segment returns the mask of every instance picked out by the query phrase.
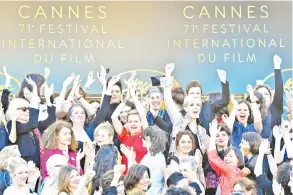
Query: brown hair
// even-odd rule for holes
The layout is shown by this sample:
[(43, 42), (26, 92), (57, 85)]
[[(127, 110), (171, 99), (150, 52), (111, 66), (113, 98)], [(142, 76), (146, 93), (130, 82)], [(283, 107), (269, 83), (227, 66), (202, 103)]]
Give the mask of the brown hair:
[(199, 87), (201, 91), (202, 94), (202, 87), (199, 81), (192, 80), (192, 82), (191, 80), (189, 84), (187, 84), (186, 88), (186, 92), (188, 95), (189, 90), (194, 87)]
[[(139, 119), (140, 117), (140, 116), (137, 110), (135, 109), (133, 110), (132, 110), (128, 113), (127, 118), (127, 122), (130, 115), (135, 115), (139, 116)], [(140, 120), (141, 120), (142, 119), (140, 119)]]
[(261, 139), (262, 139), (260, 135), (258, 133), (254, 132), (247, 132), (242, 135), (242, 139), (248, 142), (250, 147), (250, 152), (254, 155), (258, 154), (259, 152), (259, 147), (261, 143)]
[(225, 148), (224, 154), (224, 158), (231, 150), (234, 151), (235, 154), (237, 158), (238, 162), (237, 167), (241, 169), (244, 167), (244, 158), (242, 153), (238, 148), (232, 146), (228, 147), (226, 150)]
[(68, 122), (70, 122), (71, 125), (72, 123), (72, 122), (70, 118), (73, 112), (75, 107), (79, 107), (83, 109), (85, 114), (85, 124), (86, 126), (89, 122), (89, 117), (87, 112), (83, 106), (79, 104), (75, 104), (73, 105), (69, 108), (68, 113), (66, 118)]
[[(98, 191), (98, 187), (102, 187), (103, 191), (104, 191), (109, 187), (110, 187), (112, 181), (114, 177), (114, 171), (112, 170), (108, 171), (101, 177), (101, 178), (99, 182), (100, 184), (100, 186), (97, 186), (96, 190)], [(119, 179), (119, 180), (118, 184), (121, 181), (123, 181), (124, 177), (122, 174)]]
[(48, 127), (45, 131), (42, 137), (44, 148), (58, 148), (58, 137), (60, 132), (62, 128), (66, 128), (70, 129), (71, 135), (71, 144), (68, 146), (70, 150), (75, 152), (77, 150), (78, 144), (76, 140), (72, 129), (72, 125), (70, 123), (60, 120), (58, 121), (57, 121)]
[(239, 179), (234, 183), (234, 186), (238, 184), (239, 185), (241, 186), (242, 190), (246, 191), (245, 192), (245, 193), (248, 192), (253, 192), (250, 194), (257, 194), (257, 190), (256, 185), (254, 182), (247, 178), (244, 177)]
[(177, 87), (173, 89), (172, 92), (172, 98), (174, 102), (182, 106), (184, 101), (184, 99), (186, 95), (184, 91), (181, 87)]
[(70, 194), (70, 191), (69, 186), (71, 173), (74, 169), (75, 170), (78, 172), (76, 168), (72, 166), (64, 166), (60, 169), (58, 179), (58, 187), (59, 191), (58, 194), (62, 192), (66, 192), (66, 193)]
[(192, 147), (191, 151), (194, 151), (195, 147), (195, 141), (194, 137), (191, 132), (190, 132), (186, 130), (182, 131), (179, 131), (176, 137), (176, 147), (180, 146), (179, 145), (179, 143), (181, 139), (184, 135), (188, 135), (190, 138), (192, 142)]

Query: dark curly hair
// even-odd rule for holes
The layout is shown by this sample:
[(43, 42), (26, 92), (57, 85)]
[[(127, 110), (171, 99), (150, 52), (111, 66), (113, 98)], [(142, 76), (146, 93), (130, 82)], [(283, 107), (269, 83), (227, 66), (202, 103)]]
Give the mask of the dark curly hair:
[(138, 183), (143, 177), (146, 171), (150, 179), (150, 177), (151, 177), (149, 168), (143, 165), (140, 165), (136, 164), (132, 166), (131, 166), (124, 180), (125, 189), (128, 191), (128, 190), (132, 190)]
[(278, 167), (276, 181), (277, 179), (277, 182), (281, 184), (284, 190), (285, 194), (286, 194), (287, 191), (289, 195), (291, 191), (290, 190), (290, 186), (289, 188), (288, 184), (290, 181), (290, 176), (292, 173), (292, 167), (290, 163), (286, 162), (287, 163), (284, 163)]

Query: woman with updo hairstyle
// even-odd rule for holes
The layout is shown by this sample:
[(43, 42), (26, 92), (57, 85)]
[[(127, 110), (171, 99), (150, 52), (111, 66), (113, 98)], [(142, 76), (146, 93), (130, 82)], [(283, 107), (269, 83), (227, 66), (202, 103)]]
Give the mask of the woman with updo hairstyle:
[(257, 191), (256, 186), (254, 182), (247, 178), (243, 177), (243, 178), (237, 180), (234, 184), (234, 186), (233, 190), (232, 195), (236, 194), (251, 195), (256, 195), (257, 193)]
[(181, 87), (176, 87), (174, 88), (173, 88), (171, 92), (172, 94), (172, 98), (174, 102), (180, 111), (180, 113), (181, 111), (184, 116), (185, 113), (183, 107), (184, 97), (185, 99), (186, 95), (184, 91)]

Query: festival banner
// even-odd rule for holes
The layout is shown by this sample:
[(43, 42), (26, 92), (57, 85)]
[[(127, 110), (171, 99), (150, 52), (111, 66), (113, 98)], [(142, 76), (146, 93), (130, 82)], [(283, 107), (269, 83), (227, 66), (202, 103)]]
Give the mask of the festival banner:
[[(47, 83), (54, 83), (56, 91), (61, 90), (63, 80), (73, 72), (80, 75), (85, 84), (89, 70), (99, 73), (101, 64), (110, 70), (109, 75), (121, 74), (128, 77), (126, 73), (136, 69), (142, 86), (146, 82), (150, 83), (150, 77), (163, 75), (166, 63), (175, 63), (174, 77), (184, 89), (189, 80), (199, 80), (203, 87), (203, 93), (221, 91), (220, 83), (216, 69), (224, 69), (227, 73), (227, 79), (230, 83), (230, 89), (232, 93), (245, 93), (247, 84), (255, 84), (256, 80), (262, 80), (274, 88), (274, 73), (273, 56), (277, 53), (282, 59), (282, 64), (284, 87), (288, 90), (292, 90), (293, 83), (292, 78), (292, 2), (268, 1), (222, 1), (195, 1), (145, 2), (85, 1), (44, 1), (24, 2), (0, 2), (0, 66), (6, 65), (8, 71), (14, 78), (12, 85), (13, 93), (17, 93), (24, 75), (32, 72), (43, 73), (46, 66), (52, 71)], [(96, 81), (88, 93), (95, 94), (101, 93), (101, 85)], [(2, 74), (0, 82), (4, 83), (5, 78)]]

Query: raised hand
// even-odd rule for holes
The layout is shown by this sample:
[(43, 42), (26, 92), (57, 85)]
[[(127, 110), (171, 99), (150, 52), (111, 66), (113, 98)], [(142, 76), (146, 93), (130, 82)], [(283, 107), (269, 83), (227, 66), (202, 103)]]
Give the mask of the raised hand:
[(276, 140), (281, 140), (282, 136), (283, 138), (283, 133), (282, 128), (281, 128), (278, 126), (274, 126), (273, 129), (273, 136), (274, 136)]
[(274, 194), (277, 195), (284, 195), (284, 189), (283, 189), (281, 184), (277, 182), (275, 178), (273, 180), (272, 189)]
[(6, 80), (5, 83), (5, 87), (4, 85), (5, 89), (8, 89), (10, 86), (11, 79), (11, 75), (7, 73), (7, 71), (6, 66), (3, 66), (3, 72), (5, 76)]
[(63, 83), (63, 87), (67, 87), (72, 83), (75, 78), (76, 74), (75, 76), (75, 73), (72, 73), (70, 76), (65, 79)]
[(116, 176), (121, 176), (126, 169), (125, 165), (123, 164), (121, 165), (115, 165), (113, 169), (115, 177)]
[(286, 138), (290, 137), (291, 124), (290, 121), (286, 120), (285, 120), (283, 121), (282, 121), (281, 125), (281, 129), (283, 132), (283, 137)]
[(216, 119), (212, 120), (213, 121), (209, 124), (209, 128), (211, 137), (216, 137), (216, 135), (218, 131), (218, 123)]
[(106, 75), (107, 73), (105, 68), (101, 65), (101, 71), (100, 75), (97, 71), (97, 77), (100, 82), (104, 88), (105, 87), (106, 87), (107, 82), (106, 81)]
[(175, 64), (174, 63), (170, 63), (166, 65), (165, 68), (165, 72), (166, 76), (170, 76), (170, 78), (175, 67)]
[(256, 80), (256, 86), (260, 85), (264, 85), (264, 84), (263, 80)]
[(250, 84), (246, 86), (246, 89), (249, 94), (251, 102), (252, 103), (256, 103), (257, 99), (258, 100), (256, 96), (254, 94), (254, 89), (253, 88)]
[(76, 157), (76, 161), (80, 161), (83, 157), (84, 158), (85, 155), (84, 152), (81, 152), (81, 149), (80, 149), (77, 154)]
[(217, 71), (219, 78), (222, 83), (226, 83), (226, 71), (219, 69), (217, 69)]
[(50, 69), (47, 67), (45, 67), (44, 70), (44, 77), (47, 82), (47, 80), (50, 74)]
[(261, 153), (262, 151), (264, 155), (265, 154), (270, 153), (271, 149), (270, 148), (270, 141), (269, 143), (268, 139), (263, 139), (259, 147), (259, 152)]
[(29, 77), (24, 76), (25, 81), (30, 85), (31, 85), (33, 89), (33, 93), (34, 95), (38, 95), (37, 85), (36, 84), (31, 78), (32, 77), (27, 78)]
[(89, 86), (93, 84), (95, 80), (93, 75), (93, 71), (89, 71), (86, 84), (85, 83), (85, 88), (87, 88), (87, 89), (91, 87)]
[(108, 84), (108, 88), (111, 88), (119, 81), (120, 77), (118, 74), (117, 76), (113, 76), (110, 80)]
[(280, 69), (280, 66), (282, 62), (282, 60), (278, 55), (274, 55), (273, 62), (274, 60), (274, 69)]
[(49, 88), (46, 82), (44, 85), (45, 89), (45, 94), (44, 94), (46, 98), (46, 99), (50, 99), (50, 98), (54, 91), (54, 84), (52, 83)]

